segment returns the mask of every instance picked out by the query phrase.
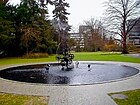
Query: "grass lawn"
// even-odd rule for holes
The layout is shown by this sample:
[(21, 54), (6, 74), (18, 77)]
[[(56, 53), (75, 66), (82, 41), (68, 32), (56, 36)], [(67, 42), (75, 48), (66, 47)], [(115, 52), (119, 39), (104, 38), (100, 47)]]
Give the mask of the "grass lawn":
[(15, 64), (25, 64), (32, 63), (43, 62), (47, 62), (56, 61), (55, 56), (56, 55), (51, 55), (53, 56), (49, 56), (48, 58), (41, 58), (27, 59), (18, 57), (16, 58), (1, 58), (0, 61), (0, 66), (10, 65)]
[(117, 53), (105, 52), (99, 52), (91, 53), (93, 52), (89, 53), (91, 52), (86, 53), (88, 52), (83, 52), (81, 53), (74, 53), (75, 57), (74, 61), (75, 60), (79, 60), (92, 61), (116, 61), (127, 62), (140, 63), (140, 58), (136, 58), (123, 55), (121, 53)]
[(112, 93), (108, 95), (117, 94), (123, 94), (129, 97), (126, 99), (112, 99), (119, 105), (140, 105), (140, 89), (136, 90), (128, 91), (117, 93)]
[[(140, 63), (140, 58), (129, 57), (121, 54), (119, 53), (102, 52), (80, 52), (78, 53), (73, 53), (75, 56), (74, 60), (77, 61), (75, 60), (82, 61), (116, 61), (127, 62)], [(40, 58), (32, 59), (16, 58), (1, 58), (0, 61), (0, 66), (10, 65), (15, 64), (30, 63), (41, 62), (45, 62), (56, 61), (55, 55), (51, 55), (53, 56), (49, 56), (48, 58)]]
[(22, 95), (12, 94), (0, 93), (0, 105), (48, 105), (48, 99), (50, 98), (46, 97), (34, 96)]

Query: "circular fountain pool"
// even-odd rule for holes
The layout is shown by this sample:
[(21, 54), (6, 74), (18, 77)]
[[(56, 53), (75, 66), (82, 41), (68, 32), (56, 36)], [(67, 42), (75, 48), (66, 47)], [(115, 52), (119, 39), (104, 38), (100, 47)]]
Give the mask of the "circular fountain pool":
[(31, 65), (21, 66), (5, 69), (0, 71), (0, 77), (3, 78), (16, 81), (32, 83), (36, 83), (51, 84), (64, 84), (73, 85), (86, 84), (90, 84), (103, 83), (112, 81), (121, 80), (128, 77), (132, 76), (140, 72), (139, 71), (139, 70), (135, 68), (123, 65), (100, 63), (90, 63), (90, 67), (88, 67), (89, 63), (80, 62), (79, 66), (74, 68), (71, 70), (67, 71), (63, 71), (61, 66), (59, 64), (55, 63), (51, 63), (48, 71), (46, 68), (46, 64), (41, 64)]

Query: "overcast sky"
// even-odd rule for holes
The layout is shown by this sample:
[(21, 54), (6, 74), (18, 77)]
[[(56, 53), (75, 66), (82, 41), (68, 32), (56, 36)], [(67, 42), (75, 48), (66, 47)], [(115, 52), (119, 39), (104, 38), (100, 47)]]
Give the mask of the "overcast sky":
[(104, 10), (103, 9), (103, 2), (105, 2), (105, 0), (67, 0), (68, 3), (70, 3), (70, 8), (67, 10), (71, 13), (69, 17), (70, 24), (72, 23), (73, 26), (78, 25), (82, 23), (83, 23), (84, 20), (90, 20), (92, 18), (100, 18), (102, 15)]
[[(103, 3), (108, 0), (65, 0), (69, 3), (70, 7), (70, 9), (69, 7), (67, 11), (71, 14), (68, 16), (69, 22), (69, 24), (75, 27), (78, 27), (78, 25), (82, 24), (84, 20), (90, 20), (92, 18), (98, 18), (99, 20), (100, 16), (101, 18), (104, 11)], [(20, 0), (11, 0), (9, 1), (13, 4), (16, 4), (20, 2)], [(52, 8), (51, 7), (47, 8), (49, 9), (50, 12)]]

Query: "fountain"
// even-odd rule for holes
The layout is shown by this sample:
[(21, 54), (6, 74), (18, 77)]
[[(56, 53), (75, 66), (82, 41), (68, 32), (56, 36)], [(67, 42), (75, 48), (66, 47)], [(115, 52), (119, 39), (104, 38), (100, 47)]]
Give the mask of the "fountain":
[(56, 57), (58, 61), (58, 63), (56, 62), (52, 63), (36, 64), (21, 66), (23, 65), (20, 66), (8, 68), (0, 71), (0, 77), (3, 78), (16, 81), (23, 82), (32, 83), (51, 84), (59, 84), (78, 85), (82, 85), (93, 84), (102, 83), (111, 82), (119, 80), (123, 80), (132, 76), (133, 76), (140, 72), (139, 71), (138, 69), (121, 64), (110, 64), (105, 62), (103, 63), (97, 63), (94, 61), (77, 61), (75, 62), (73, 61), (74, 55), (70, 53), (70, 50), (67, 43), (67, 39), (64, 35), (66, 27), (65, 28), (61, 26), (62, 27), (60, 31), (61, 35), (62, 35), (60, 39), (61, 39), (56, 52)]
[[(114, 64), (106, 63), (97, 63), (93, 61), (79, 61), (78, 67), (74, 61), (74, 68), (70, 68), (68, 71), (69, 67), (67, 68), (68, 65), (63, 65), (56, 62), (54, 63), (40, 64), (36, 64), (13, 67), (5, 69), (0, 71), (0, 77), (3, 78), (16, 81), (31, 83), (51, 84), (54, 84), (59, 85), (57, 84), (79, 85), (103, 83), (116, 81), (121, 80), (123, 80), (132, 76), (133, 76), (140, 72), (139, 71), (138, 69), (124, 65), (122, 64), (123, 65), (112, 63)], [(62, 66), (63, 66), (67, 67), (63, 69), (67, 69), (66, 70), (62, 70)], [(90, 63), (90, 68), (89, 66)]]
[(58, 63), (56, 62), (52, 63), (34, 64), (17, 66), (9, 68), (6, 68), (2, 70), (0, 70), (0, 77), (6, 79), (12, 80), (15, 81), (31, 83), (51, 84), (59, 84), (77, 85), (81, 85), (103, 83), (120, 80), (122, 80), (125, 78), (136, 75), (139, 71), (138, 69), (124, 65), (116, 64), (110, 64), (105, 62), (103, 63), (97, 63), (93, 61), (83, 61), (81, 62), (77, 61), (74, 63), (73, 61), (74, 55), (70, 53), (70, 50), (68, 46), (68, 39), (66, 35), (69, 26), (68, 26), (67, 22), (64, 22), (59, 18), (57, 22), (58, 22), (58, 31), (60, 35), (58, 43), (58, 47), (56, 51), (56, 57), (58, 61)]
[(69, 71), (67, 70), (72, 70), (74, 67), (73, 61), (72, 61), (74, 57), (74, 56), (75, 55), (70, 53), (70, 49), (67, 42), (68, 42), (68, 36), (64, 35), (68, 33), (67, 30), (68, 32), (67, 28), (68, 30), (69, 26), (67, 23), (68, 22), (61, 22), (63, 21), (59, 19), (57, 22), (58, 24), (58, 28), (59, 32), (60, 36), (59, 34), (60, 38), (59, 37), (60, 41), (57, 48), (56, 55), (57, 60), (58, 60), (62, 67), (62, 70)]

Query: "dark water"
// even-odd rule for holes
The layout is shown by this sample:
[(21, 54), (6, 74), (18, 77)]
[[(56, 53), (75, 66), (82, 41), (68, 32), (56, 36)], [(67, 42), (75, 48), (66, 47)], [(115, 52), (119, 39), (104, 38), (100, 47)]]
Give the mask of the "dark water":
[(46, 70), (46, 64), (35, 65), (25, 66), (16, 67), (7, 69), (0, 71), (0, 77), (11, 80), (23, 82), (35, 83), (52, 84), (67, 84), (71, 85), (86, 84), (93, 84), (107, 82), (114, 80), (123, 78), (135, 75), (136, 74), (140, 71), (134, 68), (123, 65), (108, 64), (92, 63), (90, 64), (90, 68), (88, 68), (88, 63), (80, 63), (77, 69), (75, 66), (75, 68), (69, 71), (62, 71), (60, 66), (56, 64), (50, 64), (50, 66), (49, 70)]

